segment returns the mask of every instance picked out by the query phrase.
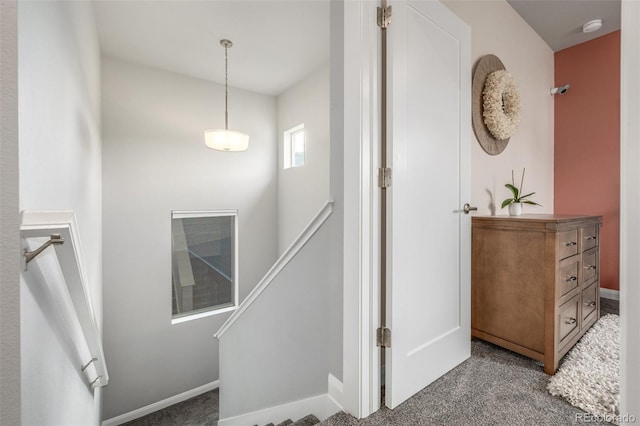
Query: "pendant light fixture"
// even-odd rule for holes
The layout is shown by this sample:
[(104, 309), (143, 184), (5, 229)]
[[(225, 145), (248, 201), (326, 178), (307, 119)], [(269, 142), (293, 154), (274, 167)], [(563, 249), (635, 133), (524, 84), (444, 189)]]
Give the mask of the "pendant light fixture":
[(224, 151), (245, 151), (248, 147), (249, 135), (241, 132), (228, 130), (228, 78), (227, 51), (233, 45), (232, 42), (226, 39), (221, 39), (220, 44), (225, 50), (225, 129), (214, 129), (205, 131), (205, 142), (206, 146), (212, 149)]

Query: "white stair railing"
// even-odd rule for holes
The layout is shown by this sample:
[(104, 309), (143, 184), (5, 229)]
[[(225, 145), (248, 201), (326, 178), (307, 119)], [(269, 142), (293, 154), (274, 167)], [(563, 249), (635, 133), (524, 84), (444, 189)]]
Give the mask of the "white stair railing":
[(78, 356), (78, 367), (85, 376), (89, 385), (93, 387), (107, 386), (109, 379), (100, 334), (96, 322), (86, 277), (75, 216), (73, 211), (40, 211), (36, 212), (24, 211), (22, 215), (21, 234), (25, 252), (23, 264), (24, 268), (23, 277), (33, 285), (40, 287), (54, 306), (59, 320), (73, 343)]
[(238, 308), (227, 320), (214, 335), (215, 338), (219, 339), (255, 301), (259, 296), (271, 283), (286, 266), (305, 245), (330, 216), (333, 210), (333, 201), (328, 201), (293, 242), (285, 251), (260, 281), (243, 301)]

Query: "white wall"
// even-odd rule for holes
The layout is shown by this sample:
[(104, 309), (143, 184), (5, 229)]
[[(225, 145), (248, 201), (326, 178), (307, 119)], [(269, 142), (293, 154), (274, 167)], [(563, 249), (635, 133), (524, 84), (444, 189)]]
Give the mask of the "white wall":
[(329, 309), (327, 313), (329, 333), (329, 373), (343, 383), (343, 333), (343, 293), (344, 289), (343, 280), (343, 258), (344, 190), (344, 169), (343, 118), (344, 113), (343, 102), (343, 89), (344, 47), (344, 22), (341, 2), (333, 1), (330, 4), (330, 69), (329, 73), (330, 85), (329, 92), (330, 110), (330, 195), (334, 203), (332, 216), (329, 220), (328, 225), (331, 229), (331, 235), (329, 253), (330, 277), (328, 281), (329, 291)]
[(14, 0), (0, 2), (0, 219), (0, 288), (0, 424), (20, 424), (20, 291), (19, 270), (21, 250), (19, 236), (18, 151), (18, 79), (17, 60), (18, 56), (17, 29), (17, 5)]
[[(280, 255), (289, 246), (329, 198), (329, 167), (330, 145), (329, 94), (329, 64), (327, 63), (280, 95), (277, 101), (278, 129), (277, 137), (278, 145), (278, 249)], [(305, 124), (305, 166), (284, 169), (284, 132), (300, 124)]]
[(250, 134), (249, 150), (238, 153), (214, 151), (204, 147), (203, 130), (224, 126), (224, 86), (103, 56), (103, 120), (104, 262), (105, 354), (109, 367), (110, 383), (105, 392), (105, 420), (195, 388), (218, 379), (218, 343), (212, 336), (230, 314), (223, 314), (171, 325), (171, 253), (170, 210), (239, 209), (239, 262), (240, 302), (246, 296), (273, 263), (277, 256), (276, 143), (276, 101), (274, 97), (255, 94), (230, 87), (229, 93), (229, 127)]
[[(330, 248), (331, 229), (326, 222), (311, 238), (260, 295), (220, 338), (220, 419), (222, 420), (327, 393), (328, 363), (328, 330), (326, 326), (328, 303), (329, 258), (325, 255)], [(282, 422), (285, 418), (262, 419), (260, 424)]]
[(525, 213), (552, 213), (554, 196), (554, 120), (553, 97), (548, 93), (554, 82), (554, 61), (553, 52), (548, 46), (505, 0), (442, 0), (445, 5), (468, 24), (472, 30), (472, 62), (474, 66), (483, 55), (492, 54), (498, 56), (515, 79), (520, 91), (522, 112), (520, 125), (504, 151), (495, 157), (486, 154), (472, 133), (472, 184), (470, 204), (478, 207), (478, 214), (492, 214), (491, 204), (494, 204), (498, 215), (508, 214), (506, 209), (500, 209), (501, 202), (510, 195), (504, 184), (511, 182), (511, 169), (515, 170), (517, 181), (522, 169), (526, 168), (524, 187), (526, 192), (537, 192), (533, 199), (544, 207), (525, 206)]
[[(20, 210), (74, 210), (76, 214), (90, 292), (98, 326), (102, 327), (102, 268), (101, 253), (102, 235), (100, 105), (100, 61), (97, 34), (90, 4), (86, 2), (68, 2), (31, 1), (18, 3), (18, 22), (19, 60)], [(23, 276), (21, 282), (22, 424), (95, 424), (100, 420), (101, 390), (91, 391), (79, 370), (79, 362), (67, 342), (65, 333), (51, 316), (51, 307), (38, 290), (40, 283), (27, 281)]]

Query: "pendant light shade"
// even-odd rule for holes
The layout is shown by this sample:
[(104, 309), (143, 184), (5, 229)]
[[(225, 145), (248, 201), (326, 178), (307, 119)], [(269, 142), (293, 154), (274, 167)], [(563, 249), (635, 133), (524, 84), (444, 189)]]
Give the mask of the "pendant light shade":
[(224, 151), (245, 151), (248, 147), (249, 135), (240, 132), (222, 129), (205, 130), (205, 143), (208, 148)]
[(224, 39), (219, 42), (225, 49), (225, 129), (214, 129), (205, 131), (205, 145), (212, 149), (223, 151), (245, 151), (248, 147), (249, 135), (236, 131), (228, 130), (228, 71), (227, 50), (233, 45), (231, 41)]

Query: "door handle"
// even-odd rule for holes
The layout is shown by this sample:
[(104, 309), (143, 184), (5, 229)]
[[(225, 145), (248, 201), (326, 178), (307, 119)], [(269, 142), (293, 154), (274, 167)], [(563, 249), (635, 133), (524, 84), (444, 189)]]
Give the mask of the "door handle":
[(469, 214), (472, 211), (476, 211), (479, 209), (476, 207), (471, 207), (469, 203), (465, 203), (463, 207), (463, 210), (465, 214)]

